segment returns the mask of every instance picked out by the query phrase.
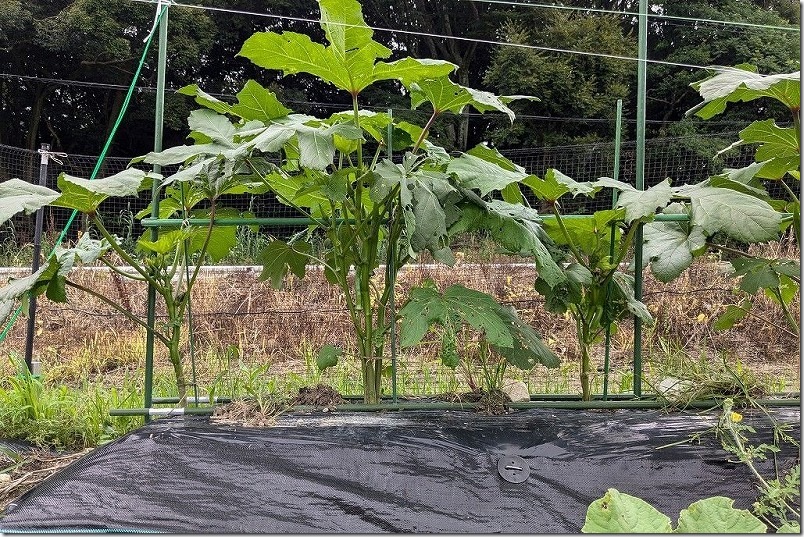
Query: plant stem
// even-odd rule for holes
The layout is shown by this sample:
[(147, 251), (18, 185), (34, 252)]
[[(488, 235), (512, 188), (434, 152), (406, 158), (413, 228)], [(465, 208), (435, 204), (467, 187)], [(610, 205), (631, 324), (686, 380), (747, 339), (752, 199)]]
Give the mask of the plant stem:
[(557, 203), (554, 202), (551, 207), (552, 211), (556, 218), (556, 221), (565, 239), (570, 250), (575, 258), (581, 265), (585, 265), (584, 260), (574, 244), (562, 219), (557, 207)]
[(135, 270), (148, 282), (152, 284), (158, 289), (160, 288), (158, 284), (148, 272), (132, 257), (121, 247), (115, 238), (108, 231), (103, 225), (97, 214), (91, 214), (90, 218), (92, 222), (101, 234), (108, 242), (113, 250), (130, 266)]
[(434, 121), (439, 114), (438, 110), (434, 109), (432, 115), (428, 120), (425, 126), (416, 142), (412, 150), (412, 153), (416, 153), (425, 139)]
[[(358, 103), (357, 94), (352, 94), (352, 103), (353, 107), (354, 119), (355, 126), (359, 129), (361, 129), (360, 123), (359, 108)], [(363, 167), (362, 148), (362, 140), (358, 139), (357, 153), (358, 167)]]
[(142, 282), (146, 282), (146, 279), (127, 272), (121, 270), (115, 266), (108, 260), (103, 257), (98, 259), (107, 267), (113, 272), (118, 274), (129, 279)]

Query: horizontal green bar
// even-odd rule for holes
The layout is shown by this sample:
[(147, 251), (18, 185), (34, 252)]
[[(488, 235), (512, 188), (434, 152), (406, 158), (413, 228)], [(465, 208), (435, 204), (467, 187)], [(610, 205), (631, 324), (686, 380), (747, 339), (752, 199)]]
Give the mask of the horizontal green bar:
[[(249, 218), (216, 218), (214, 224), (218, 226), (226, 226), (255, 225), (269, 227), (294, 226), (304, 226), (320, 223), (314, 219), (303, 217), (283, 217)], [(140, 223), (146, 228), (159, 227), (178, 227), (184, 225), (207, 226), (211, 223), (209, 218), (192, 218), (188, 219), (172, 218), (161, 219), (157, 218), (143, 218)], [(677, 221), (689, 221), (689, 215), (683, 214), (660, 214), (655, 215), (654, 221), (660, 222)], [(575, 215), (571, 214), (561, 216), (565, 219), (587, 218), (593, 215)], [(555, 215), (541, 215), (542, 219), (547, 220), (554, 219)], [(783, 218), (789, 218), (793, 214), (787, 213), (781, 213)]]
[[(214, 224), (220, 226), (258, 225), (263, 226), (300, 226), (314, 224), (318, 223), (315, 220), (303, 217), (276, 217), (274, 218), (216, 218)], [(155, 227), (178, 227), (186, 224), (196, 226), (207, 226), (210, 222), (210, 218), (192, 218), (188, 219), (172, 218), (161, 219), (155, 218), (143, 218), (140, 223), (146, 228)]]

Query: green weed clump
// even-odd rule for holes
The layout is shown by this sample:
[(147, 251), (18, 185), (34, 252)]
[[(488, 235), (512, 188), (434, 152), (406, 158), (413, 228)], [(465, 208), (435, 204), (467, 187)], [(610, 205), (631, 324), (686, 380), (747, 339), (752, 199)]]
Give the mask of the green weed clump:
[(77, 388), (47, 385), (37, 378), (26, 374), (6, 378), (0, 385), (0, 438), (23, 440), (39, 447), (61, 450), (78, 450), (108, 442), (129, 431), (141, 423), (141, 419), (110, 417), (109, 412), (111, 408), (138, 407), (141, 396), (134, 385), (127, 383), (122, 389), (105, 387), (98, 384), (86, 384)]

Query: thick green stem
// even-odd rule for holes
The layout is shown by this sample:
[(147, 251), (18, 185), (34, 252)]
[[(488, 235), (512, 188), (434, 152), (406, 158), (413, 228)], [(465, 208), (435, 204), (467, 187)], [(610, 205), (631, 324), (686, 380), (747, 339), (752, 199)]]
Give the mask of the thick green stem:
[(184, 372), (180, 347), (180, 341), (181, 331), (180, 326), (173, 325), (172, 331), (168, 346), (170, 360), (173, 366), (178, 394), (180, 407), (186, 407), (187, 388), (187, 384)]
[(800, 334), (800, 327), (796, 318), (792, 315), (783, 298), (780, 289), (777, 287), (770, 289), (770, 290), (774, 295), (777, 299), (784, 313), (786, 320), (791, 328), (795, 331), (797, 335)]
[(429, 131), (432, 125), (439, 113), (438, 111), (434, 109), (432, 114), (421, 133), (414, 146), (411, 153), (416, 153), (426, 138)]
[[(358, 101), (357, 94), (352, 94), (352, 100), (355, 126), (359, 129), (361, 128), (360, 123), (360, 119)], [(358, 140), (357, 153), (358, 167), (363, 167), (362, 149), (363, 150), (362, 144), (362, 140)]]
[(578, 333), (578, 338), (581, 354), (581, 366), (580, 379), (582, 391), (582, 401), (591, 401), (591, 370), (590, 343), (588, 339), (588, 332), (583, 318), (579, 312), (576, 317), (576, 321)]
[(571, 238), (561, 216), (557, 206), (557, 202), (553, 202), (551, 208), (557, 223), (573, 256), (579, 264), (585, 265), (584, 260)]
[(152, 284), (159, 290), (160, 288), (158, 284), (145, 268), (144, 268), (120, 246), (115, 237), (110, 234), (96, 214), (91, 214), (90, 218), (93, 224), (103, 237), (107, 240), (111, 247), (121, 258), (126, 263), (136, 271), (148, 282)]

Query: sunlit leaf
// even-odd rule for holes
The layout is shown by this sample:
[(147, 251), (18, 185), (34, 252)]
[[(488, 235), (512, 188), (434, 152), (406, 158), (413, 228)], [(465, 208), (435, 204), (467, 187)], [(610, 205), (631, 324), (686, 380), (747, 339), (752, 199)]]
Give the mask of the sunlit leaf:
[(241, 91), (237, 95), (238, 103), (231, 107), (231, 113), (239, 116), (247, 120), (258, 120), (267, 123), (277, 118), (287, 116), (291, 111), (281, 104), (274, 93), (266, 89), (257, 82), (253, 80), (248, 80)]
[(694, 502), (688, 508), (681, 511), (676, 532), (691, 534), (715, 533), (736, 535), (750, 533), (765, 533), (768, 527), (748, 510), (733, 508), (734, 500), (719, 495)]
[(671, 519), (660, 512), (642, 499), (622, 493), (615, 489), (610, 488), (603, 497), (595, 501), (588, 507), (585, 522), (581, 530), (585, 533), (642, 533), (646, 534), (657, 533), (672, 533)]
[(4, 223), (16, 214), (20, 212), (24, 212), (30, 214), (54, 201), (60, 197), (59, 193), (46, 187), (40, 186), (18, 179), (12, 179), (0, 183), (0, 224)]

